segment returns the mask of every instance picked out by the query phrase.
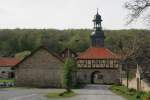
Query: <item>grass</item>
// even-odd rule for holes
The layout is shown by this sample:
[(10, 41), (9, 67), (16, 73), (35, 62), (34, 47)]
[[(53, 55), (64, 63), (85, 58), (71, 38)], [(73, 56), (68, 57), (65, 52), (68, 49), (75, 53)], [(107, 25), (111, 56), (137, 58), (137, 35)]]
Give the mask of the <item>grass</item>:
[(10, 82), (15, 82), (15, 80), (13, 79), (0, 79), (0, 83), (7, 82), (5, 83)]
[(75, 94), (72, 90), (72, 92), (63, 92), (63, 96), (62, 94), (61, 96), (62, 93), (58, 92), (52, 93), (48, 93), (46, 96), (49, 98), (63, 98), (72, 97), (76, 95), (76, 92)]
[[(127, 100), (150, 100), (150, 93), (142, 92), (138, 92), (134, 89), (128, 89), (127, 87), (123, 86), (119, 86), (113, 85), (110, 89), (115, 93), (122, 96)], [(140, 99), (137, 99), (138, 98)]]

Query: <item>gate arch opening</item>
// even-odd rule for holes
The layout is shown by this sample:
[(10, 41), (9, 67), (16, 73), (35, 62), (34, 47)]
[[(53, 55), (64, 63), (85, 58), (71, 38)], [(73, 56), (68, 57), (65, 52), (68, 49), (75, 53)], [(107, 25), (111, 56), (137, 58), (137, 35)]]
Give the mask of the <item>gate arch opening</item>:
[(91, 83), (94, 84), (103, 84), (104, 83), (103, 78), (103, 77), (102, 73), (98, 71), (94, 71), (93, 73), (92, 71), (91, 78)]

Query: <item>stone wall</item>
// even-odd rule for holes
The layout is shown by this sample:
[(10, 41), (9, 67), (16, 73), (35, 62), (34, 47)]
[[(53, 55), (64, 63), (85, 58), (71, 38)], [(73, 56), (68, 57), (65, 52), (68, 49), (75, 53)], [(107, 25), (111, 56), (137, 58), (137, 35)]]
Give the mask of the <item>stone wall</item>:
[[(128, 81), (128, 87), (131, 88), (138, 90), (137, 89), (137, 79), (135, 78), (133, 79)], [(125, 77), (122, 81), (122, 84), (126, 86), (127, 86), (127, 79)]]
[(92, 77), (92, 73), (97, 72), (99, 72), (102, 76), (103, 74), (103, 83), (101, 84), (120, 84), (121, 82), (120, 69), (118, 68), (116, 69), (79, 69), (77, 73), (77, 81), (80, 83), (91, 84)]
[[(145, 80), (140, 80), (140, 84), (139, 89), (142, 91), (150, 91), (150, 83), (149, 83)], [(128, 86), (129, 84), (129, 88), (132, 88), (137, 90), (137, 78), (133, 78), (135, 79), (129, 80)], [(125, 79), (124, 78), (122, 82), (123, 84), (123, 85), (127, 86), (127, 80)]]
[(147, 91), (150, 91), (150, 83), (148, 82), (146, 81), (148, 80), (141, 80), (141, 90), (149, 92)]
[(41, 48), (31, 56), (29, 57), (16, 67), (15, 76), (16, 82), (16, 86), (20, 86), (35, 87), (61, 87), (62, 67), (62, 62), (57, 58), (52, 55), (47, 51), (46, 50)]

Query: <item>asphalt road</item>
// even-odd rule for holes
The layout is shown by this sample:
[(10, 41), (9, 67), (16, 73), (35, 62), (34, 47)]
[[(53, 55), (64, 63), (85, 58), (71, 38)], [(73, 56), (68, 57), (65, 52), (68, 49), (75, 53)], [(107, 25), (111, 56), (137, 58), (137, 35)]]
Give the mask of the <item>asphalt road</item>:
[[(46, 94), (50, 92), (63, 91), (65, 90), (59, 89), (34, 89), (28, 88), (30, 89), (22, 88), (15, 88), (13, 89), (0, 89), (0, 100), (59, 100), (57, 99), (49, 99), (45, 97)], [(73, 90), (79, 95), (70, 98), (60, 99), (61, 100), (126, 100), (122, 98), (123, 97), (118, 96), (110, 91), (108, 88), (109, 88), (109, 86), (103, 85), (87, 85), (85, 88), (81, 89), (77, 89)]]

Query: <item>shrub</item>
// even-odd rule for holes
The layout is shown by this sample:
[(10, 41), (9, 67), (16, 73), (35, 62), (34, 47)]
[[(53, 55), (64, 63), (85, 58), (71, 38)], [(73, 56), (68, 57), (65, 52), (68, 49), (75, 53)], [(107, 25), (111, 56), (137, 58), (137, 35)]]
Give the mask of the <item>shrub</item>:
[(142, 100), (150, 100), (150, 92), (146, 93), (143, 95), (143, 96)]
[(136, 90), (132, 88), (131, 89), (130, 87), (129, 92), (136, 92)]

